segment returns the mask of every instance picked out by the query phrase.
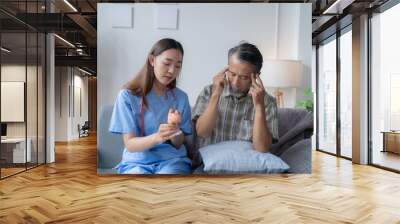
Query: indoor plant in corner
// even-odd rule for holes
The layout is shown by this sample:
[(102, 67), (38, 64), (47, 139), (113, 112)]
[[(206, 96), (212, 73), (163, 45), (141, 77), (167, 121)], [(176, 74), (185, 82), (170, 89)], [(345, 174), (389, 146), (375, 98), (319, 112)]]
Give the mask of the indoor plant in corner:
[(313, 94), (311, 90), (311, 88), (308, 88), (304, 90), (304, 95), (306, 99), (305, 100), (301, 100), (296, 103), (296, 107), (299, 108), (303, 108), (310, 112), (313, 112)]

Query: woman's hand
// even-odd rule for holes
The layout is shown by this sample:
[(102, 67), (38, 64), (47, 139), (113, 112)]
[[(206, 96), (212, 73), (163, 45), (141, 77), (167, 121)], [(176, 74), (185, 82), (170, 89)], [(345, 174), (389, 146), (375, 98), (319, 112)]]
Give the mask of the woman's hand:
[(180, 145), (179, 142), (181, 142), (180, 139), (182, 132), (179, 127), (181, 122), (181, 116), (178, 110), (171, 109), (169, 110), (168, 119), (168, 124), (175, 126), (175, 127), (177, 130), (170, 140), (171, 140), (174, 145)]
[(160, 144), (175, 137), (176, 133), (180, 131), (178, 126), (169, 124), (160, 124), (158, 132), (154, 134), (154, 136), (156, 144)]

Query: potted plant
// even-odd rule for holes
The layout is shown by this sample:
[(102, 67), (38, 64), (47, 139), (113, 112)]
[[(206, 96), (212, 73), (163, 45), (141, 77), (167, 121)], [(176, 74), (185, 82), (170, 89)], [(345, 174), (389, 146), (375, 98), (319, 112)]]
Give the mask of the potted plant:
[(310, 112), (313, 112), (313, 94), (311, 90), (311, 88), (308, 88), (304, 90), (304, 95), (306, 99), (305, 100), (301, 100), (296, 103), (296, 107), (299, 108), (303, 108)]

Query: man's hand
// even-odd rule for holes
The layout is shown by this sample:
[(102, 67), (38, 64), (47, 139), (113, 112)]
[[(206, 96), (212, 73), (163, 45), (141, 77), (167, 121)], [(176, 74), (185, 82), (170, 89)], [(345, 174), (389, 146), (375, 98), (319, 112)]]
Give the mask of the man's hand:
[(196, 131), (198, 136), (202, 138), (206, 138), (210, 136), (212, 132), (215, 127), (218, 115), (218, 105), (219, 99), (223, 91), (224, 87), (228, 85), (228, 82), (225, 73), (228, 70), (227, 66), (216, 75), (214, 76), (213, 80), (213, 84), (211, 94), (208, 98), (208, 103), (206, 108), (201, 116), (197, 119), (196, 124)]
[(250, 89), (249, 93), (252, 97), (255, 110), (255, 115), (253, 125), (253, 135), (252, 139), (255, 150), (261, 152), (269, 152), (272, 142), (272, 137), (267, 126), (267, 122), (265, 118), (265, 104), (264, 100), (265, 96), (265, 89), (261, 79), (260, 80), (259, 74), (252, 74), (251, 79), (252, 77), (252, 85)]
[(212, 95), (219, 96), (220, 96), (224, 88), (224, 86), (228, 85), (228, 82), (225, 76), (225, 73), (228, 69), (228, 67), (225, 67), (225, 68), (215, 75), (213, 79)]
[(253, 100), (253, 103), (255, 108), (264, 109), (265, 105), (264, 101), (265, 95), (265, 89), (261, 79), (260, 79), (259, 75), (253, 74), (251, 76), (252, 84), (249, 91), (249, 95), (251, 95)]

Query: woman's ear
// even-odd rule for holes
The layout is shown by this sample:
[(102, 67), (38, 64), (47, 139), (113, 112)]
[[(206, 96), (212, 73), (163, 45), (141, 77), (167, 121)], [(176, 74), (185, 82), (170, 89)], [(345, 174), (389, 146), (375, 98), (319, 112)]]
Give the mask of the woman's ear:
[(154, 67), (154, 65), (155, 57), (153, 55), (149, 55), (149, 62), (152, 67)]

